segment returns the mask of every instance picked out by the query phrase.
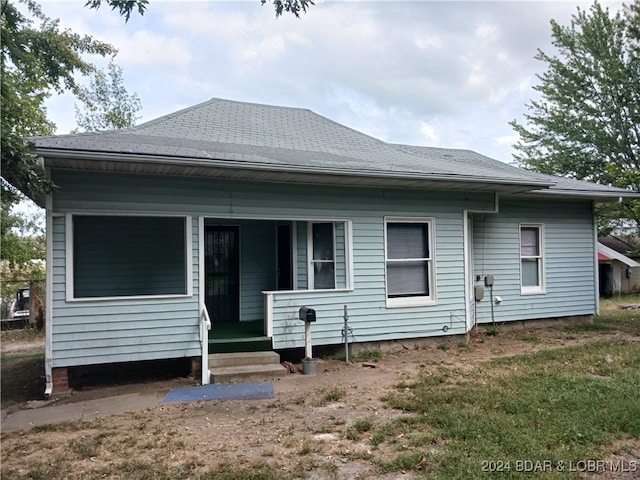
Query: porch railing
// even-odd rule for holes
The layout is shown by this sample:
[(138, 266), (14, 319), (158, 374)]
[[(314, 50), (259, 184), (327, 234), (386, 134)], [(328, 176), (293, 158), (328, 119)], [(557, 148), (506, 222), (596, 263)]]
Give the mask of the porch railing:
[(200, 341), (202, 350), (201, 373), (201, 381), (202, 385), (210, 384), (210, 373), (208, 367), (208, 332), (211, 328), (211, 321), (206, 306), (201, 303), (200, 308), (201, 312), (200, 317), (200, 329), (199, 327)]

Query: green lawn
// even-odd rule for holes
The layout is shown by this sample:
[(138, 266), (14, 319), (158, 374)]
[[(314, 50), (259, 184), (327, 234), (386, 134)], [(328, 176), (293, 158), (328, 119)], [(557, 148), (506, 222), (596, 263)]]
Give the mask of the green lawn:
[(401, 393), (390, 395), (389, 404), (414, 414), (381, 429), (376, 442), (392, 441), (400, 434), (411, 437), (414, 447), (409, 454), (399, 454), (395, 461), (380, 464), (383, 470), (409, 469), (418, 465), (424, 456), (427, 467), (420, 478), (438, 479), (533, 478), (578, 478), (578, 472), (567, 472), (573, 465), (577, 471), (584, 461), (602, 459), (606, 456), (605, 447), (618, 438), (640, 438), (640, 343), (626, 341), (604, 341), (581, 346), (542, 351), (537, 353), (494, 360), (468, 372), (442, 368), (435, 374), (423, 375), (412, 384), (400, 385)]

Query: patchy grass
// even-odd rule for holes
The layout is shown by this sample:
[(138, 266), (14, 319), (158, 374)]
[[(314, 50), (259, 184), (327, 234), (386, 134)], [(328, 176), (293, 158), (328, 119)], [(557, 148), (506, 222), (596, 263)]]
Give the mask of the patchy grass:
[(350, 355), (350, 359), (354, 362), (378, 362), (382, 359), (382, 354), (380, 350), (364, 350), (353, 355)]
[(336, 387), (327, 388), (317, 389), (317, 400), (312, 403), (313, 407), (321, 407), (326, 405), (331, 402), (338, 402), (346, 395), (346, 391), (340, 388)]
[(499, 334), (500, 334), (500, 328), (497, 326), (491, 325), (484, 327), (484, 332), (482, 333), (486, 336), (495, 336)]
[[(361, 362), (379, 362), (382, 357), (382, 353), (380, 350), (370, 349), (366, 349), (355, 353), (350, 352), (349, 357), (349, 361), (354, 363)], [(345, 361), (346, 359), (345, 353), (341, 352), (337, 352), (330, 355), (328, 355), (324, 358), (328, 359), (340, 361)]]
[(10, 411), (31, 400), (42, 399), (44, 395), (45, 388), (44, 365), (44, 353), (33, 354), (3, 355), (1, 358), (2, 369), (0, 378), (1, 398), (0, 405), (2, 409), (9, 408)]
[(524, 333), (519, 335), (515, 338), (517, 338), (522, 341), (533, 343), (535, 344), (540, 343), (541, 340), (539, 336), (534, 334), (528, 333)]
[(609, 330), (616, 330), (633, 335), (640, 336), (640, 309), (633, 308), (625, 309), (624, 307), (640, 306), (640, 294), (635, 294), (616, 297), (611, 299), (601, 299), (600, 314), (594, 317), (594, 325), (596, 329)]
[[(441, 479), (496, 478), (496, 465), (510, 466), (509, 478), (531, 478), (531, 472), (517, 471), (518, 461), (551, 462), (547, 471), (537, 472), (538, 478), (578, 478), (578, 472), (560, 471), (562, 466), (588, 459), (604, 457), (604, 447), (617, 438), (628, 436), (640, 438), (640, 346), (635, 342), (618, 341), (588, 344), (583, 346), (541, 351), (537, 353), (493, 360), (470, 372), (453, 371), (442, 367), (432, 375), (422, 375), (414, 385), (402, 385), (402, 393), (390, 395), (387, 400), (392, 406), (414, 414), (415, 423), (411, 430), (436, 431), (436, 436), (428, 436), (410, 452), (400, 454), (391, 461), (378, 463), (382, 471), (418, 469), (426, 463), (430, 466), (424, 478)], [(387, 442), (397, 438), (398, 425), (385, 437)], [(374, 436), (378, 444), (383, 438)]]
[(357, 441), (362, 437), (360, 435), (373, 429), (373, 423), (369, 418), (357, 419), (352, 426), (347, 430), (346, 434), (346, 438), (353, 441)]
[[(403, 476), (419, 479), (579, 479), (582, 472), (561, 471), (561, 466), (592, 459), (607, 459), (612, 454), (635, 455), (640, 432), (640, 342), (631, 337), (639, 334), (640, 310), (619, 310), (616, 303), (603, 302), (602, 311), (591, 326), (573, 327), (573, 333), (562, 332), (562, 338), (580, 339), (580, 346), (556, 348), (486, 361), (481, 358), (471, 364), (430, 361), (429, 352), (413, 366), (393, 393), (385, 397), (386, 404), (403, 412), (379, 409), (355, 411), (354, 406), (361, 403), (365, 390), (352, 390), (350, 384), (316, 384), (305, 393), (292, 393), (289, 401), (276, 400), (239, 407), (244, 422), (230, 422), (226, 416), (221, 424), (184, 427), (196, 415), (206, 418), (208, 409), (229, 408), (222, 404), (162, 407), (168, 412), (140, 412), (127, 416), (36, 427), (28, 431), (3, 433), (1, 478), (50, 480), (100, 478), (143, 480), (228, 480), (232, 479), (275, 480), (317, 478), (372, 478)], [(495, 328), (496, 339), (487, 334), (478, 337), (488, 344), (509, 338), (545, 346), (545, 334), (503, 332)], [(3, 401), (7, 366), (42, 357), (29, 355), (2, 358)], [(452, 343), (448, 352), (438, 352), (439, 359), (468, 349), (473, 353), (479, 347)], [(274, 431), (270, 441), (250, 435), (253, 424)], [(551, 463), (545, 471), (522, 471), (522, 461)], [(332, 433), (336, 439), (329, 442), (309, 440), (309, 434)], [(639, 296), (623, 298), (622, 304), (640, 304)], [(351, 468), (370, 468), (373, 461), (378, 471), (367, 470), (362, 476)], [(342, 402), (327, 409), (313, 411), (310, 407), (325, 406), (331, 402)], [(223, 434), (236, 441), (240, 449), (225, 441)], [(202, 436), (214, 428), (214, 437)], [(312, 415), (319, 420), (306, 422)], [(376, 360), (369, 352), (367, 360)], [(275, 422), (284, 415), (287, 420)]]
[(44, 330), (38, 330), (30, 326), (26, 326), (25, 328), (21, 329), (10, 330), (0, 331), (0, 338), (2, 342), (25, 341), (35, 341), (40, 340), (44, 341), (45, 335)]

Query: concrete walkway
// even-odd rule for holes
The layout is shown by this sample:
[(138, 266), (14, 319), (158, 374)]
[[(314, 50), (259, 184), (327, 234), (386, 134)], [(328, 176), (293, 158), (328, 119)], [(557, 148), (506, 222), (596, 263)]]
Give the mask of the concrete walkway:
[(137, 411), (155, 407), (161, 404), (166, 392), (145, 392), (128, 394), (83, 401), (75, 403), (60, 405), (52, 404), (36, 408), (29, 408), (9, 414), (4, 410), (2, 412), (0, 429), (3, 433), (27, 429), (41, 425), (59, 423), (67, 421), (88, 420), (131, 411)]

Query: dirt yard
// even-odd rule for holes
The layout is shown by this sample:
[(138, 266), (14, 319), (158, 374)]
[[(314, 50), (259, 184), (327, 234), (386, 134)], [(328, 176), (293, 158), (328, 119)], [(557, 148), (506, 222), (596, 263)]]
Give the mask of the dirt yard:
[[(144, 465), (162, 464), (170, 476), (186, 478), (181, 472), (205, 472), (215, 465), (253, 465), (254, 470), (264, 463), (276, 467), (284, 473), (311, 479), (335, 478), (339, 479), (374, 478), (386, 480), (415, 478), (417, 470), (403, 471), (382, 475), (373, 471), (372, 460), (393, 459), (399, 451), (411, 451), (412, 444), (400, 434), (395, 441), (372, 448), (373, 429), (405, 414), (386, 407), (383, 397), (396, 389), (399, 383), (412, 381), (421, 371), (427, 373), (442, 366), (457, 369), (472, 369), (488, 359), (589, 342), (594, 339), (637, 338), (623, 333), (577, 332), (561, 328), (503, 331), (496, 335), (476, 334), (467, 345), (456, 340), (439, 339), (420, 345), (405, 343), (369, 362), (365, 357), (348, 366), (343, 360), (321, 359), (315, 375), (292, 374), (273, 381), (277, 396), (274, 400), (214, 401), (168, 404), (144, 411), (129, 413), (77, 424), (68, 424), (2, 435), (2, 455), (3, 469), (24, 474), (35, 465), (50, 478), (67, 478), (65, 473), (74, 472), (70, 478), (142, 478), (166, 478), (162, 475), (138, 476), (133, 474), (132, 458)], [(179, 378), (171, 380), (85, 388), (57, 401), (66, 403), (146, 390), (166, 393), (173, 387), (194, 384), (192, 379)], [(2, 354), (32, 355), (42, 351), (42, 342), (6, 342), (2, 339)], [(114, 474), (115, 464), (120, 474)], [(12, 408), (20, 407), (14, 401)]]

